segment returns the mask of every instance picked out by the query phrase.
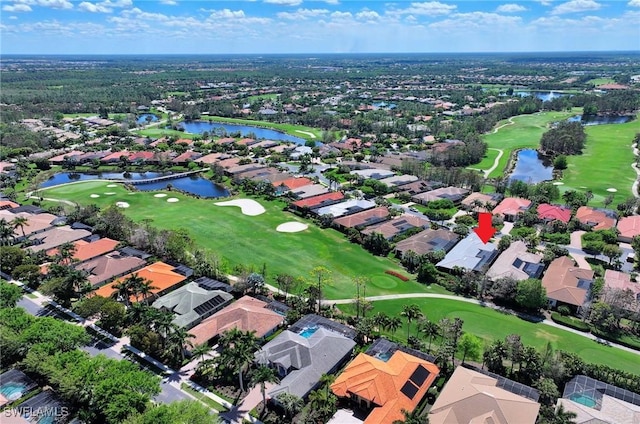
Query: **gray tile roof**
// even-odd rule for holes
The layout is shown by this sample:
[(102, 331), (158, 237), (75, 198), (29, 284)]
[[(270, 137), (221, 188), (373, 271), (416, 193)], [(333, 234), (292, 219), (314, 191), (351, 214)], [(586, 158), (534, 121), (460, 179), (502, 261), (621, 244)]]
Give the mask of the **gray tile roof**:
[(446, 255), (444, 259), (437, 263), (436, 266), (452, 270), (455, 266), (468, 270), (480, 271), (491, 263), (499, 253), (494, 244), (490, 243), (484, 244), (473, 231), (467, 237), (462, 240)]
[(269, 391), (268, 396), (274, 399), (279, 393), (286, 392), (303, 398), (317, 385), (321, 376), (334, 370), (349, 357), (355, 345), (354, 341), (342, 335), (327, 329), (320, 327), (308, 339), (299, 334), (286, 330), (268, 343), (254, 355), (257, 363), (279, 367), (287, 370), (287, 375), (283, 377), (278, 385)]

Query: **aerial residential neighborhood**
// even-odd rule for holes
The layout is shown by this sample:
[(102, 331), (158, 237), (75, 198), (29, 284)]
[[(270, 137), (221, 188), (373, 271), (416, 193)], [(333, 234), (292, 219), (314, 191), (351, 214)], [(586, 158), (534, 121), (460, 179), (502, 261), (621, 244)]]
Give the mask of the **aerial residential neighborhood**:
[[(591, 423), (632, 424), (640, 422), (640, 151), (640, 59), (637, 41), (637, 2), (566, 1), (505, 4), (490, 2), (419, 2), (395, 4), (349, 2), (270, 1), (235, 4), (230, 8), (176, 1), (56, 2), (11, 0), (2, 5), (0, 76), (0, 423), (226, 423), (380, 424), (421, 423), (546, 424)], [(568, 28), (565, 46), (547, 42), (557, 34), (541, 23), (550, 20)], [(615, 22), (617, 36), (592, 25), (593, 20)], [(602, 44), (587, 52), (585, 34), (596, 34)], [(444, 35), (451, 53), (429, 46)], [(533, 35), (525, 49), (511, 43), (525, 40), (516, 28)], [(199, 32), (202, 43), (183, 44)]]

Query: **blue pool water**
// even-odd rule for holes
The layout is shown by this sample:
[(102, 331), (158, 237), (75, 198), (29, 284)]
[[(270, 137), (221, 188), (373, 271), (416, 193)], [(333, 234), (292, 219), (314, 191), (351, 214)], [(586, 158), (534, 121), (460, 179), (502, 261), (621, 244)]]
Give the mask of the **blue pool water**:
[(597, 404), (596, 400), (589, 396), (585, 394), (575, 394), (571, 396), (570, 395), (570, 400), (583, 405), (594, 409)]
[(0, 386), (0, 392), (6, 399), (11, 400), (15, 400), (20, 398), (23, 394), (27, 387), (26, 385), (21, 383), (10, 382)]
[(389, 352), (378, 352), (374, 357), (381, 360), (381, 361), (386, 362), (391, 358), (392, 354)]
[(306, 338), (310, 338), (318, 329), (317, 325), (316, 327), (307, 327), (302, 330), (299, 334), (303, 337)]

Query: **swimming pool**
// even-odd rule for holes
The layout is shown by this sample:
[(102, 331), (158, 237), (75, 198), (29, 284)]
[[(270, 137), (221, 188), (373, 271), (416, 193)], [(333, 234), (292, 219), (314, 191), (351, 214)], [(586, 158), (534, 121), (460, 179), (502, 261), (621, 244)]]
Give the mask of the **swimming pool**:
[(392, 353), (388, 352), (379, 352), (374, 355), (374, 357), (384, 362), (386, 362), (391, 358), (392, 354)]
[(570, 396), (570, 400), (583, 405), (591, 408), (595, 408), (597, 404), (597, 401), (591, 397), (585, 394), (575, 394)]
[(318, 329), (317, 325), (313, 327), (306, 327), (301, 330), (298, 334), (305, 338), (310, 338)]
[(27, 388), (26, 384), (13, 382), (9, 382), (0, 386), (0, 392), (6, 399), (11, 400), (16, 400), (20, 398), (24, 393)]

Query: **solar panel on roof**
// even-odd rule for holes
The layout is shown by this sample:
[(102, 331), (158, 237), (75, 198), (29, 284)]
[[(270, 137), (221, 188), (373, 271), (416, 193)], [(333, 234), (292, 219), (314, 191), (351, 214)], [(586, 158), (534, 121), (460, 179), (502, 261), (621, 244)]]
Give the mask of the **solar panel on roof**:
[(417, 387), (412, 383), (408, 380), (403, 386), (401, 389), (401, 393), (402, 393), (410, 399), (414, 398), (418, 391), (418, 387)]
[(410, 377), (409, 380), (416, 384), (418, 387), (422, 386), (424, 382), (429, 375), (429, 371), (425, 369), (422, 365), (419, 365)]
[(223, 298), (219, 296), (217, 296), (200, 305), (194, 308), (195, 312), (199, 314), (199, 315), (203, 315), (208, 312), (217, 307), (224, 302)]

